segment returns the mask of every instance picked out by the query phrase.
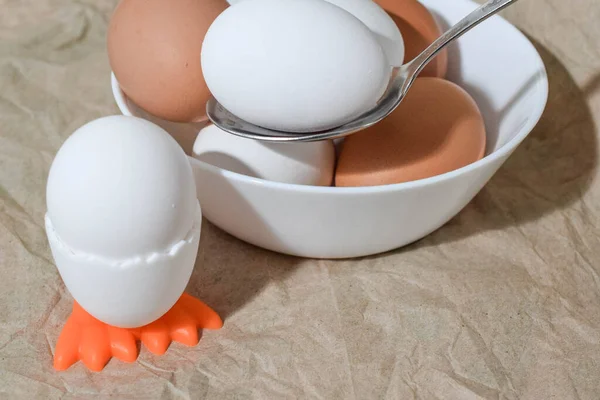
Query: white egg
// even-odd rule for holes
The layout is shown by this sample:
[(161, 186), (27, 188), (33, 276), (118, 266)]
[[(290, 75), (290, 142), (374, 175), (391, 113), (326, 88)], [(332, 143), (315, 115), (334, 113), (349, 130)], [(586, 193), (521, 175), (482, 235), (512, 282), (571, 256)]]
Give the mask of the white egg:
[(201, 60), (204, 77), (211, 92), (224, 107), (239, 117), (260, 126), (278, 130), (301, 132), (328, 129), (348, 122), (375, 106), (388, 85), (391, 69), (385, 53), (374, 34), (358, 19), (339, 7), (322, 0), (252, 0), (236, 3), (220, 14), (210, 27), (203, 42)]
[(324, 141), (301, 143), (270, 143), (243, 138), (227, 133), (214, 125), (210, 125), (200, 131), (194, 144), (193, 157), (199, 160), (226, 170), (271, 181), (305, 185), (326, 186), (331, 185), (334, 171), (335, 157), (334, 147), (332, 141)]
[(138, 327), (156, 320), (171, 308), (184, 291), (193, 270), (198, 248), (202, 213), (195, 194), (195, 183), (188, 158), (170, 135), (158, 126), (136, 117), (112, 116), (92, 121), (79, 129), (68, 138), (58, 152), (51, 167), (47, 187), (46, 231), (56, 265), (65, 284), (75, 300), (91, 315), (108, 324), (121, 327)]
[(193, 215), (197, 203), (193, 181), (193, 174), (185, 154), (172, 137), (161, 128), (143, 119), (123, 116), (110, 116), (90, 122), (73, 133), (60, 148), (52, 164), (47, 183), (47, 205), (49, 215), (62, 239), (78, 250), (114, 258), (127, 257), (169, 247), (184, 237), (194, 224), (188, 216)]
[(390, 65), (395, 66), (402, 66), (404, 59), (404, 54), (405, 50), (404, 43), (401, 33), (396, 24), (386, 11), (373, 1), (369, 0), (325, 0), (345, 10), (353, 15), (362, 22), (376, 35), (377, 39), (387, 55)]

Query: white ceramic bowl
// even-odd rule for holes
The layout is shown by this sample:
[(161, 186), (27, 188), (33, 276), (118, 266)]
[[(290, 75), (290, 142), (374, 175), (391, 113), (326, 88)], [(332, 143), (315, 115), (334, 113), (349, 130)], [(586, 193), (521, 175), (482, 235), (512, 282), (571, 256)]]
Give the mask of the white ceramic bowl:
[[(400, 247), (417, 240), (442, 226), (468, 204), (536, 125), (545, 107), (548, 91), (546, 71), (536, 50), (523, 34), (499, 16), (494, 16), (462, 37), (449, 50), (449, 79), (467, 90), (477, 102), (485, 118), (488, 148), (485, 157), (477, 162), (452, 172), (422, 180), (385, 186), (350, 188), (304, 186), (271, 182), (253, 178), (220, 169), (190, 158), (195, 173), (198, 195), (205, 217), (219, 227), (242, 240), (273, 251), (311, 258), (344, 258), (362, 256), (383, 252)], [(470, 0), (421, 0), (436, 16), (444, 28), (457, 22), (478, 5)], [(113, 76), (113, 91), (120, 110), (127, 115), (148, 116), (125, 98)], [(176, 137), (190, 136), (192, 142), (199, 125), (175, 124), (153, 119)]]

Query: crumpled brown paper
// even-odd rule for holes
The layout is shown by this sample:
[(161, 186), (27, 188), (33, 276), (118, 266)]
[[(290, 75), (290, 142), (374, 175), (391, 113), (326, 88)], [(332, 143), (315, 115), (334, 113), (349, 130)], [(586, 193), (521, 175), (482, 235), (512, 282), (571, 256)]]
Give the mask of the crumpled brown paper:
[(45, 183), (51, 159), (65, 138), (86, 121), (118, 112), (111, 97), (105, 38), (107, 22), (116, 0), (0, 0), (0, 399), (110, 398), (184, 398), (438, 399), (599, 399), (600, 393), (600, 185), (597, 172), (600, 89), (600, 11), (595, 0), (522, 0), (504, 14), (531, 37), (547, 65), (550, 81), (549, 105), (538, 127), (469, 206), (449, 224), (418, 243), (384, 255), (348, 261), (314, 261), (278, 255), (244, 244), (205, 222), (197, 265), (190, 284), (190, 290), (226, 317), (223, 330), (205, 332), (200, 344), (192, 349), (174, 343), (163, 357), (155, 357), (143, 348), (136, 364), (125, 364), (113, 359), (102, 373), (90, 373), (79, 363), (61, 374), (52, 369), (53, 349), (72, 302), (53, 264), (44, 231)]

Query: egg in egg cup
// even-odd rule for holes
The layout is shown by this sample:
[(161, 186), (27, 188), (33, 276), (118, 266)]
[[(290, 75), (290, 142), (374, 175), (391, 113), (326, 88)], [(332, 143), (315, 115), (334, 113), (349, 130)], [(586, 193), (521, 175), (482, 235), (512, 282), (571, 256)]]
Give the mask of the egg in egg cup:
[(191, 346), (199, 343), (198, 328), (219, 329), (223, 324), (221, 318), (209, 307), (185, 292), (196, 262), (201, 230), (202, 212), (197, 198), (194, 177), (187, 157), (175, 140), (163, 129), (152, 123), (137, 117), (109, 116), (89, 122), (72, 134), (60, 148), (51, 165), (47, 186), (47, 213), (45, 219), (46, 232), (54, 260), (61, 277), (74, 299), (73, 309), (58, 339), (54, 356), (54, 368), (63, 370), (80, 360), (92, 371), (101, 371), (112, 356), (129, 363), (137, 359), (137, 340), (141, 341), (153, 354), (164, 354), (172, 340)]

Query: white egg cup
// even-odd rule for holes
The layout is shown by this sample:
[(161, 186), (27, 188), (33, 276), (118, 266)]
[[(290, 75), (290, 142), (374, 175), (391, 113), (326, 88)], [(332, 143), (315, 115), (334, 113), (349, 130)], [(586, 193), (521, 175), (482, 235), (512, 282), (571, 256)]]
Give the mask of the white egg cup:
[[(197, 193), (205, 217), (219, 227), (246, 242), (281, 253), (314, 258), (344, 258), (370, 255), (395, 249), (420, 239), (445, 224), (469, 203), (537, 124), (545, 107), (548, 94), (548, 83), (544, 64), (534, 47), (524, 35), (500, 16), (494, 16), (457, 41), (449, 50), (449, 69), (447, 78), (462, 87), (475, 99), (484, 117), (487, 137), (487, 152), (483, 159), (454, 171), (418, 181), (382, 186), (347, 188), (306, 186), (273, 182), (250, 177), (221, 169), (197, 160), (190, 158), (196, 179)], [(453, 25), (479, 5), (470, 0), (422, 0), (423, 4), (448, 25)], [(148, 116), (127, 99), (112, 76), (113, 95), (123, 115)], [(182, 137), (183, 132), (198, 132), (197, 125), (177, 124), (150, 118), (176, 137)]]
[(156, 320), (170, 310), (183, 293), (188, 283), (195, 264), (200, 239), (202, 214), (199, 204), (195, 212), (193, 225), (186, 237), (171, 247), (162, 251), (122, 260), (109, 260), (95, 255), (76, 252), (63, 242), (57, 234), (47, 214), (45, 220), (46, 230), (51, 250), (57, 267), (67, 289), (84, 310), (99, 320), (109, 325), (122, 328), (140, 327)]

